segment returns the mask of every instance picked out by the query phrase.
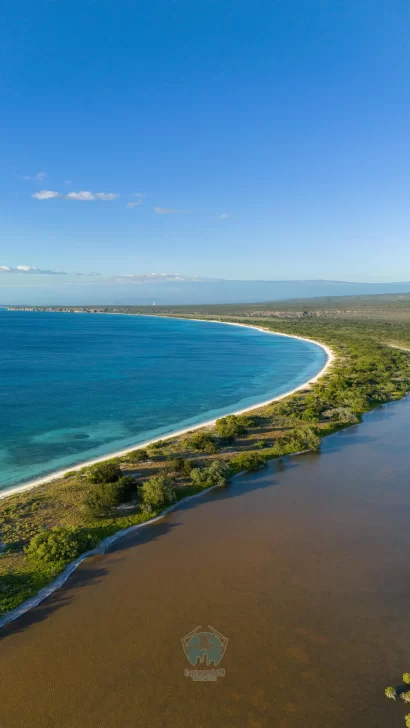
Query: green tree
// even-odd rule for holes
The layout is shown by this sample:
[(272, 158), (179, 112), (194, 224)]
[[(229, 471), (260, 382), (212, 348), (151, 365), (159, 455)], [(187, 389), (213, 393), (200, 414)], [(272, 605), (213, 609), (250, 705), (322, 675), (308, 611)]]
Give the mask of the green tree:
[(400, 698), (406, 703), (410, 703), (410, 691), (407, 691), (400, 694)]
[(395, 688), (391, 686), (390, 686), (385, 689), (385, 696), (390, 699), (396, 700), (397, 696), (397, 694)]
[(405, 722), (406, 728), (410, 728), (410, 713), (407, 713), (405, 717)]
[(117, 491), (118, 499), (119, 503), (124, 503), (130, 501), (133, 497), (137, 495), (138, 488), (140, 484), (138, 480), (134, 477), (130, 475), (126, 475), (121, 477), (115, 484)]
[(205, 452), (209, 454), (213, 454), (217, 452), (217, 448), (215, 440), (213, 436), (208, 432), (199, 431), (190, 437), (187, 443), (189, 447), (196, 451)]
[(196, 465), (194, 461), (185, 458), (181, 456), (176, 456), (169, 461), (170, 470), (175, 473), (177, 473), (185, 476), (189, 476), (192, 470)]
[(225, 438), (231, 438), (240, 437), (246, 435), (247, 431), (246, 427), (237, 416), (233, 415), (229, 415), (227, 416), (216, 420), (216, 424), (215, 426), (218, 436)]
[(93, 483), (112, 483), (118, 480), (121, 476), (121, 470), (118, 464), (109, 461), (97, 464), (90, 468), (88, 475), (88, 480)]
[(140, 491), (143, 503), (151, 508), (156, 509), (173, 502), (175, 499), (174, 480), (170, 477), (165, 475), (158, 475), (152, 477), (141, 486)]
[(220, 486), (225, 484), (229, 476), (230, 470), (229, 465), (222, 461), (214, 461), (209, 466), (202, 469), (196, 468), (191, 471), (191, 479), (193, 484), (198, 487), (208, 488), (216, 485)]
[(410, 684), (410, 673), (407, 672), (403, 674), (403, 678), (402, 678), (404, 683), (406, 684)]
[(266, 462), (265, 458), (261, 453), (257, 452), (246, 452), (238, 455), (230, 461), (230, 465), (234, 472), (248, 471), (247, 472), (255, 471), (259, 470), (261, 466), (266, 466)]
[(102, 517), (106, 516), (120, 503), (118, 483), (100, 483), (88, 492), (84, 499), (84, 506), (90, 515), (96, 517)]
[(98, 541), (97, 537), (85, 529), (72, 527), (66, 528), (56, 527), (35, 535), (31, 540), (25, 551), (28, 558), (35, 562), (47, 564), (57, 567), (61, 567), (66, 563), (74, 559), (82, 553), (95, 547)]
[(127, 456), (128, 461), (136, 463), (142, 462), (146, 462), (149, 458), (149, 455), (146, 449), (138, 449), (129, 453)]

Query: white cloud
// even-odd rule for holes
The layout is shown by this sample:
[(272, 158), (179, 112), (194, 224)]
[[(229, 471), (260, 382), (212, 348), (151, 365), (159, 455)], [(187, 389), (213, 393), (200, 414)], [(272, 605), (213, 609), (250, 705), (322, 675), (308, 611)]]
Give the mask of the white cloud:
[(145, 197), (146, 195), (146, 193), (144, 193), (136, 192), (135, 194), (134, 192), (132, 196), (139, 197)]
[(36, 267), (25, 265), (19, 265), (14, 268), (6, 266), (0, 266), (0, 273), (30, 274), (61, 275), (68, 275), (64, 271), (48, 270), (43, 269), (39, 269)]
[(113, 200), (119, 197), (121, 195), (114, 193), (108, 193), (98, 192), (100, 193), (95, 193), (95, 197), (100, 200), (109, 201)]
[(70, 199), (84, 201), (91, 201), (96, 199), (94, 194), (92, 192), (88, 191), (81, 191), (77, 192), (72, 192), (68, 193), (65, 197), (66, 199)]
[(36, 175), (32, 176), (24, 176), (21, 178), (25, 180), (36, 181), (41, 181), (48, 176), (47, 173), (43, 172), (38, 172)]
[(154, 210), (155, 213), (160, 215), (173, 214), (184, 213), (189, 212), (188, 210), (174, 209), (169, 208), (155, 207)]
[(109, 281), (126, 284), (160, 283), (175, 282), (198, 282), (204, 280), (197, 276), (185, 276), (178, 273), (144, 273), (142, 274), (128, 274), (113, 276)]
[(105, 193), (103, 192), (93, 193), (90, 191), (81, 191), (77, 192), (71, 192), (64, 196), (67, 199), (73, 200), (88, 201), (99, 200), (106, 201), (110, 201), (115, 199), (119, 197), (119, 195), (114, 193)]
[(73, 183), (72, 182), (71, 180), (65, 180), (64, 183), (65, 185), (69, 185)]
[(127, 206), (130, 208), (134, 208), (140, 206), (142, 201), (140, 200), (136, 201), (132, 201), (127, 203)]
[(231, 214), (223, 213), (219, 215), (219, 219), (227, 219), (232, 217), (232, 215)]
[(55, 198), (60, 196), (60, 193), (55, 191), (47, 190), (42, 190), (40, 191), (32, 194), (32, 197), (39, 200), (43, 200)]

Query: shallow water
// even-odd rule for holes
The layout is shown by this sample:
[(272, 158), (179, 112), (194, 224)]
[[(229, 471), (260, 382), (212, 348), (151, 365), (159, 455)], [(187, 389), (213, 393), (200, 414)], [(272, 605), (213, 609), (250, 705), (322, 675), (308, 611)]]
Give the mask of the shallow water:
[[(0, 725), (6, 728), (166, 728), (170, 726), (274, 728), (395, 728), (404, 724), (405, 707), (384, 698), (384, 686), (399, 683), (402, 672), (410, 670), (410, 606), (409, 452), (410, 402), (409, 398), (368, 414), (363, 424), (325, 439), (321, 453), (288, 458), (253, 476), (242, 476), (229, 486), (187, 504), (158, 523), (120, 541), (111, 553), (85, 561), (61, 590), (35, 610), (0, 632), (0, 666), (1, 676)], [(215, 683), (197, 683), (183, 674), (189, 666), (180, 640), (198, 625), (214, 627), (230, 640), (221, 665), (227, 673)]]
[(274, 397), (306, 382), (325, 365), (326, 355), (322, 348), (309, 342), (262, 333), (252, 329), (211, 323), (136, 316), (50, 313), (0, 310), (0, 490), (35, 478), (222, 415)]

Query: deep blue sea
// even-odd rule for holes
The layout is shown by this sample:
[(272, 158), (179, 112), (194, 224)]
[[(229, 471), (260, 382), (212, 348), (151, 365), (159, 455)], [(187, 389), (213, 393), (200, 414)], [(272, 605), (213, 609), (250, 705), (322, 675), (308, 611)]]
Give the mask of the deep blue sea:
[(213, 323), (137, 316), (8, 311), (0, 308), (0, 490), (82, 462), (228, 413), (252, 405), (290, 390), (311, 378), (324, 366), (326, 355), (321, 347), (307, 342), (263, 333), (256, 330)]

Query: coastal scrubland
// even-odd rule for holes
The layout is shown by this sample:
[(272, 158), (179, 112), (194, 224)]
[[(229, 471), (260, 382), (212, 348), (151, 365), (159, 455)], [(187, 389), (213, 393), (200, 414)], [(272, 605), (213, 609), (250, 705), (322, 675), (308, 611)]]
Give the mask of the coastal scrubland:
[[(129, 526), (144, 522), (161, 512), (166, 506), (209, 487), (224, 485), (236, 472), (257, 470), (270, 460), (305, 450), (319, 450), (321, 438), (337, 430), (359, 422), (363, 413), (386, 402), (400, 399), (410, 391), (410, 357), (406, 350), (410, 345), (410, 296), (387, 301), (385, 295), (244, 306), (165, 307), (157, 310), (156, 314), (215, 319), (262, 326), (269, 330), (311, 338), (331, 347), (336, 357), (332, 366), (318, 382), (286, 398), (238, 417), (224, 417), (213, 426), (160, 442), (92, 467), (70, 473), (64, 477), (0, 501), (0, 614), (9, 611), (43, 587), (59, 573), (69, 561), (98, 544), (103, 538)], [(152, 309), (110, 309), (104, 312), (152, 313)]]

